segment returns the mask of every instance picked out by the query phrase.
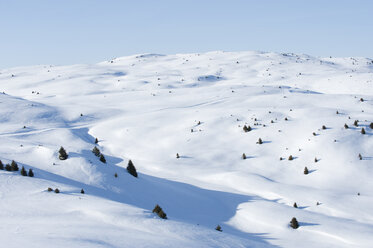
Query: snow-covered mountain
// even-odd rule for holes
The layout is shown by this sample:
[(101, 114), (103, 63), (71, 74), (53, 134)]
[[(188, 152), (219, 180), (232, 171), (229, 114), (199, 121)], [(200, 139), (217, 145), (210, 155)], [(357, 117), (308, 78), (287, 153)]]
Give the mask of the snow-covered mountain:
[[(21, 176), (20, 172), (0, 170), (0, 236), (4, 247), (271, 247), (373, 247), (373, 135), (373, 62), (366, 58), (317, 58), (305, 55), (252, 52), (210, 52), (202, 54), (187, 54), (167, 55), (149, 54), (119, 58), (92, 65), (18, 67), (0, 70), (0, 158), (4, 166), (14, 159), (20, 167), (33, 170), (35, 177)], [(138, 178), (132, 176), (125, 170), (130, 159), (137, 170)], [(152, 212), (157, 203), (167, 215), (167, 219), (162, 219)], [(106, 163), (101, 162), (91, 151), (96, 146), (105, 157)], [(67, 150), (68, 158), (63, 161), (57, 157), (61, 145)], [(295, 230), (288, 225), (294, 216), (301, 226)], [(244, 126), (252, 128), (248, 133), (243, 130)], [(58, 195), (48, 188), (61, 190)], [(217, 224), (221, 226), (222, 232), (216, 231)], [(303, 174), (306, 166), (309, 174)]]

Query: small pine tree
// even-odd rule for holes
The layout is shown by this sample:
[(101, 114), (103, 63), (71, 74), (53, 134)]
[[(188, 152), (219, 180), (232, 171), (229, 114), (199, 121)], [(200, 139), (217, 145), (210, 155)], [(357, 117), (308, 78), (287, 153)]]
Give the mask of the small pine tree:
[(293, 205), (294, 208), (298, 208), (297, 203), (295, 201)]
[(344, 127), (346, 129), (350, 128), (349, 127), (345, 122)]
[(355, 120), (353, 125), (357, 127), (358, 125), (358, 120)]
[(177, 159), (180, 158), (179, 154), (177, 152), (176, 157)]
[(372, 130), (373, 128), (373, 122), (372, 123), (371, 122), (369, 126)]
[(82, 188), (80, 193), (82, 194), (85, 194), (84, 188), (83, 190)]
[(362, 156), (359, 152), (358, 158), (359, 156), (359, 160), (362, 160)]
[(245, 124), (243, 127), (243, 131), (246, 132), (247, 132), (247, 126)]
[(290, 222), (290, 226), (294, 229), (297, 229), (299, 226), (299, 224), (296, 218), (294, 216)]
[(100, 157), (100, 161), (104, 163), (106, 163), (106, 160), (103, 154), (101, 154)]
[(306, 176), (309, 172), (307, 167), (305, 167), (304, 169), (304, 173)]
[(114, 177), (117, 178), (118, 176), (117, 172), (116, 174), (115, 172)]
[(12, 169), (10, 164), (6, 164), (5, 167), (6, 172), (7, 171), (11, 171)]
[(322, 129), (325, 130), (326, 128), (325, 124), (324, 126), (323, 124)]
[(48, 187), (47, 191), (49, 192), (53, 191), (53, 189), (49, 187)]
[(288, 118), (286, 116), (284, 120), (287, 121), (288, 121)]
[(285, 158), (280, 157), (280, 161), (284, 159)]
[(313, 136), (316, 136), (316, 134), (317, 133), (313, 132)]
[(318, 160), (315, 156), (314, 162), (317, 163), (318, 161)]
[(66, 160), (68, 157), (68, 155), (65, 149), (61, 146), (59, 150), (59, 159), (62, 160)]
[(294, 159), (292, 155), (291, 154), (288, 158), (289, 161), (290, 159), (290, 161)]
[(152, 211), (154, 213), (158, 213), (161, 209), (161, 207), (157, 204)]
[(12, 160), (11, 165), (11, 171), (18, 171), (19, 170), (18, 165), (14, 160)]
[(92, 150), (92, 152), (95, 156), (99, 157), (101, 153), (99, 149), (95, 146)]
[(56, 193), (60, 193), (60, 191), (57, 187), (54, 191)]
[(138, 176), (136, 169), (131, 160), (129, 160), (127, 168), (128, 173), (135, 177), (139, 177)]
[(160, 218), (165, 219), (167, 219), (167, 216), (160, 206), (157, 204), (152, 211), (152, 212), (157, 214)]
[(362, 98), (359, 99), (361, 100), (359, 101), (364, 102), (364, 99)]
[(261, 138), (259, 138), (257, 144), (262, 144), (263, 142)]
[(336, 111), (336, 114), (339, 114), (339, 111)]
[(365, 129), (363, 127), (361, 130), (361, 134), (366, 134)]
[(24, 167), (23, 165), (20, 172), (20, 174), (23, 176), (27, 176), (27, 172)]
[(4, 166), (1, 160), (0, 161), (0, 170), (4, 170)]
[(215, 229), (216, 230), (222, 232), (221, 226), (219, 225), (217, 225)]
[(242, 155), (242, 159), (244, 159), (245, 161), (246, 157), (245, 153), (244, 152)]
[(99, 143), (98, 142), (98, 139), (96, 137), (95, 139), (95, 144)]
[(30, 177), (34, 177), (34, 174), (32, 169), (29, 169), (28, 176)]

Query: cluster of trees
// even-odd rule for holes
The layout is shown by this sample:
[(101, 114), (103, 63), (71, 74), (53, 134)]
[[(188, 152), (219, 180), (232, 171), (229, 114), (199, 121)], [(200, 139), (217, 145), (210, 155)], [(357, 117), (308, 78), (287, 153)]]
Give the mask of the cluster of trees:
[[(5, 167), (1, 160), (0, 159), (0, 170), (13, 171), (19, 171), (19, 168), (17, 163), (13, 160), (12, 161), (10, 164), (6, 164)], [(25, 168), (22, 166), (20, 173), (22, 176), (26, 176), (33, 177), (34, 175), (33, 170), (31, 169), (27, 172)]]
[(47, 190), (49, 192), (55, 191), (53, 192), (57, 193), (60, 193), (60, 191), (57, 187), (54, 191), (53, 189), (49, 187)]
[[(138, 175), (135, 167), (132, 161), (130, 160), (129, 160), (127, 168), (128, 173), (135, 177), (138, 177)], [(96, 145), (92, 150), (92, 152), (95, 156), (99, 157), (101, 162), (106, 163), (106, 160), (104, 156), (97, 147)], [(68, 155), (65, 149), (61, 146), (61, 147), (59, 150), (59, 158), (60, 160), (64, 160), (68, 158)], [(95, 142), (97, 145), (98, 141), (97, 138), (96, 138)], [(116, 178), (118, 176), (116, 172), (115, 175)]]
[(95, 156), (99, 157), (100, 161), (104, 163), (106, 163), (106, 160), (104, 156), (96, 146), (95, 146), (92, 151), (93, 152)]

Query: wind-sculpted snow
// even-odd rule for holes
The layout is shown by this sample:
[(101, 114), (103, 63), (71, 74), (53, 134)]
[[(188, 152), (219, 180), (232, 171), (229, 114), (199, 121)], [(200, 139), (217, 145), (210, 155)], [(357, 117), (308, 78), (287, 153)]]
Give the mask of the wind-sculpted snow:
[[(317, 58), (307, 55), (266, 53), (262, 52), (211, 52), (202, 54), (184, 54), (170, 55), (148, 54), (117, 58), (92, 65), (14, 67), (0, 72), (0, 122), (0, 158), (4, 165), (14, 160), (22, 167), (33, 170), (35, 177), (22, 177), (19, 172), (0, 170), (0, 212), (2, 244), (8, 247), (365, 247), (371, 247), (373, 227), (372, 161), (373, 71), (372, 60), (367, 58)], [(158, 203), (168, 216), (164, 221), (151, 212)], [(139, 173), (137, 179), (125, 170), (130, 159)], [(66, 150), (69, 157), (65, 160), (58, 159), (58, 151), (62, 145)], [(95, 145), (104, 156), (106, 164), (91, 152)], [(290, 228), (289, 223), (294, 216), (301, 226), (297, 229)], [(59, 194), (47, 191), (48, 187), (61, 190)], [(244, 132), (243, 125), (250, 126), (251, 131)], [(222, 233), (215, 230), (217, 225), (221, 225)], [(306, 166), (309, 174), (303, 174)]]

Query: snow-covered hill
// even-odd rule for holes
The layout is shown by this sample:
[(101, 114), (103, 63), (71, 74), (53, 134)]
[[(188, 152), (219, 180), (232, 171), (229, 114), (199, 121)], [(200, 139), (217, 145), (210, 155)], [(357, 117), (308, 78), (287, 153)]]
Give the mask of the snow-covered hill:
[[(0, 70), (0, 159), (4, 165), (15, 160), (20, 168), (33, 169), (35, 177), (22, 177), (19, 172), (0, 170), (0, 236), (5, 247), (288, 247), (371, 247), (373, 228), (373, 131), (369, 124), (373, 121), (373, 60), (364, 58), (317, 58), (305, 55), (252, 52), (211, 52), (203, 54), (187, 54), (167, 55), (149, 54), (119, 58), (93, 65), (51, 66), (22, 67)], [(162, 207), (168, 218), (163, 220), (151, 212), (157, 203)], [(125, 170), (130, 159), (138, 171), (138, 179), (132, 176)], [(105, 165), (91, 151), (96, 145), (107, 160)], [(58, 150), (62, 145), (70, 156), (65, 160), (58, 160)], [(294, 216), (301, 226), (293, 230), (288, 224)], [(48, 187), (61, 190), (59, 194), (47, 191)], [(252, 127), (250, 132), (243, 132), (244, 125)], [(221, 225), (222, 233), (215, 230), (217, 225)], [(303, 174), (306, 166), (309, 174)], [(258, 145), (259, 137), (264, 143)], [(298, 208), (292, 207), (296, 201)]]

